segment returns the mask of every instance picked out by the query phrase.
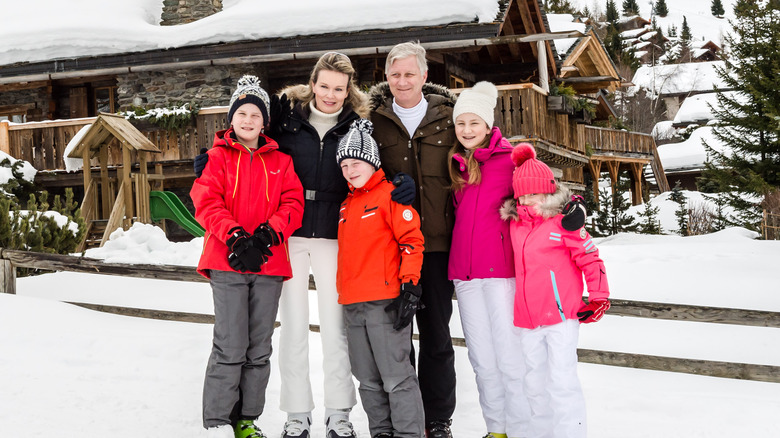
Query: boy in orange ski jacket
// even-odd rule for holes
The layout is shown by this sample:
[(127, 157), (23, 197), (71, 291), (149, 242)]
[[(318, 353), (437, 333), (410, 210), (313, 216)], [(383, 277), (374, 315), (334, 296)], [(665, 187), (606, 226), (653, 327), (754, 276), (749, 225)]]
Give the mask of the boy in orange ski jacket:
[(351, 192), (341, 207), (338, 234), (339, 246), (337, 284), (340, 304), (344, 304), (349, 355), (353, 373), (360, 383), (361, 402), (368, 416), (370, 435), (389, 434), (397, 438), (421, 438), (424, 433), (424, 413), (417, 377), (411, 362), (411, 322), (419, 304), (421, 288), (418, 284), (423, 258), (423, 240), (418, 213), (413, 208), (393, 202), (390, 194), (394, 187), (381, 170), (377, 144), (371, 137), (372, 125), (368, 120), (357, 120), (340, 142), (336, 156)]

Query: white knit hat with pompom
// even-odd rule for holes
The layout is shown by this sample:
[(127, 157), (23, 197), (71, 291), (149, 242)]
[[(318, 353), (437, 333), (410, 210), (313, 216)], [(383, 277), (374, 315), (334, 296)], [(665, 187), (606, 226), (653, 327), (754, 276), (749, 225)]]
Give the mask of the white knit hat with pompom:
[(496, 86), (489, 82), (483, 81), (477, 83), (470, 89), (465, 90), (461, 93), (456, 102), (453, 111), (453, 121), (455, 121), (459, 115), (466, 113), (471, 113), (475, 114), (484, 120), (489, 127), (493, 127), (494, 117), (494, 110), (497, 102), (498, 92)]

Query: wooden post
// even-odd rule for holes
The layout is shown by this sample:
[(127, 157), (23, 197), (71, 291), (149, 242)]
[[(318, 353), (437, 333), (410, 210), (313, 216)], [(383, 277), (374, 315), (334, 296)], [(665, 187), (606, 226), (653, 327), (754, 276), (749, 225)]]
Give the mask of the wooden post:
[(642, 204), (642, 171), (643, 165), (640, 163), (629, 163), (630, 171), (632, 175), (633, 182), (632, 189), (632, 204), (637, 205)]
[(123, 229), (128, 230), (131, 226), (134, 215), (132, 186), (131, 173), (132, 164), (130, 147), (127, 145), (122, 145), (123, 163), (122, 171), (123, 181), (121, 188), (125, 191), (124, 196), (125, 207), (124, 212), (124, 219), (122, 222)]
[(593, 191), (594, 202), (598, 205), (599, 203), (599, 190), (598, 183), (600, 178), (601, 168), (601, 161), (597, 160), (590, 159), (588, 163), (589, 169), (591, 173), (593, 181), (592, 187)]
[(9, 126), (9, 122), (4, 120), (5, 121), (0, 121), (0, 151), (4, 152), (9, 155), (11, 155), (10, 150), (10, 141)]
[(108, 144), (104, 142), (99, 151), (100, 175), (102, 212), (101, 219), (107, 219), (110, 214), (113, 202), (113, 195), (111, 192), (111, 188), (109, 184), (108, 168)]
[(15, 267), (11, 261), (6, 259), (0, 259), (0, 288), (2, 293), (15, 294), (16, 292), (16, 284), (15, 286), (16, 276)]

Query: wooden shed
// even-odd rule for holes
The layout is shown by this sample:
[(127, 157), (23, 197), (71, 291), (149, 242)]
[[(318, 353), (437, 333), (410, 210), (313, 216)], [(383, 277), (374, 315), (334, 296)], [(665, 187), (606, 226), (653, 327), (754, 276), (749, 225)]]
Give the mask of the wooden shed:
[[(149, 197), (150, 188), (147, 167), (147, 153), (157, 153), (161, 152), (151, 141), (122, 116), (102, 113), (97, 118), (68, 156), (72, 158), (82, 158), (84, 165), (83, 179), (84, 183), (84, 198), (82, 202), (82, 215), (87, 223), (88, 229), (78, 251), (83, 250), (95, 234), (102, 232), (99, 246), (106, 242), (109, 235), (120, 226), (127, 230), (135, 220), (150, 224)], [(118, 181), (109, 178), (108, 165), (109, 150), (112, 144), (118, 144), (121, 149), (121, 171), (116, 173)], [(99, 178), (93, 179), (91, 171), (86, 171), (95, 157), (98, 161)], [(133, 172), (134, 156), (138, 159), (138, 172)]]

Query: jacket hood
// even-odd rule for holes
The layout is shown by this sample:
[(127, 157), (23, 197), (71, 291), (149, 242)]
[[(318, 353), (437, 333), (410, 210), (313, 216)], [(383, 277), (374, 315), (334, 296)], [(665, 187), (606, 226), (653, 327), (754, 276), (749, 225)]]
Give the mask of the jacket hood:
[[(570, 198), (571, 194), (570, 190), (559, 183), (558, 182), (556, 192), (548, 197), (536, 210), (539, 215), (545, 219), (553, 217), (562, 212), (563, 207)], [(499, 211), (500, 215), (503, 220), (519, 220), (520, 216), (517, 209), (517, 201), (513, 198), (507, 198), (503, 201)]]
[[(279, 95), (286, 94), (292, 105), (294, 106), (300, 102), (304, 108), (301, 108), (308, 114), (308, 107), (304, 103), (304, 96), (311, 93), (309, 85), (299, 84), (286, 87), (279, 92)], [(350, 102), (345, 102), (344, 107), (346, 109), (351, 109), (362, 118), (367, 118), (370, 112), (370, 109), (368, 105), (368, 99), (364, 92), (360, 92), (359, 98), (360, 104), (357, 108), (352, 108)]]
[[(388, 82), (384, 81), (375, 85), (368, 91), (369, 101), (369, 106), (371, 111), (378, 109), (388, 98), (392, 98), (392, 94)], [(457, 95), (453, 93), (447, 88), (441, 85), (428, 82), (423, 85), (422, 91), (424, 96), (431, 95), (438, 95), (445, 98), (447, 100), (447, 104), (454, 106), (457, 99)]]

